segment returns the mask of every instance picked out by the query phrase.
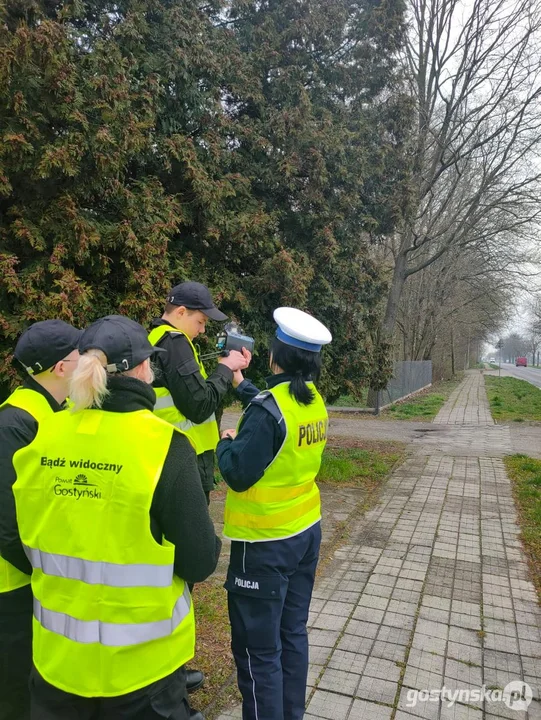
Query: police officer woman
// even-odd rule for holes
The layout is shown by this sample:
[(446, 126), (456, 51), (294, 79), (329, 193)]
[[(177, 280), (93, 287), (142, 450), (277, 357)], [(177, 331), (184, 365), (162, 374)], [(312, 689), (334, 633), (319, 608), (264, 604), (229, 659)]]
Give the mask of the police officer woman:
[(75, 412), (63, 412), (40, 424), (36, 439), (13, 458), (17, 477), (14, 487), (20, 535), (33, 567), (34, 620), (33, 669), (30, 685), (33, 720), (98, 720), (170, 718), (174, 720), (202, 719), (202, 715), (189, 710), (183, 665), (194, 656), (195, 631), (193, 609), (187, 582), (200, 582), (214, 571), (221, 547), (212, 525), (198, 475), (196, 455), (185, 435), (152, 413), (155, 400), (149, 358), (155, 351), (141, 325), (122, 316), (108, 316), (92, 324), (82, 335), (79, 345), (81, 356), (69, 389)]
[(274, 314), (278, 329), (269, 354), (273, 375), (268, 381), (268, 390), (261, 392), (245, 379), (237, 387), (245, 408), (237, 434), (231, 430), (224, 433), (217, 449), (219, 468), (228, 486), (224, 523), (224, 536), (232, 540), (230, 562), (226, 584), (232, 633), (232, 648), (237, 668), (238, 683), (243, 699), (243, 720), (300, 720), (304, 715), (308, 660), (307, 621), (321, 538), (320, 522), (321, 512), (319, 491), (315, 482), (326, 441), (328, 418), (324, 403), (313, 382), (320, 375), (320, 348), (331, 341), (331, 335), (325, 326), (308, 314), (294, 308), (278, 308)]

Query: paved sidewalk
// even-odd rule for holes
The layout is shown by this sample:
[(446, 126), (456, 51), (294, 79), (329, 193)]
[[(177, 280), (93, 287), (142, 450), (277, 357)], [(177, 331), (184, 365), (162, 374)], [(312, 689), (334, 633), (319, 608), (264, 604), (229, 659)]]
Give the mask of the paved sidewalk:
[(466, 376), (463, 382), (455, 390), (433, 421), (436, 424), (453, 424), (494, 425), (485, 391), (483, 377), (481, 371), (470, 371)]
[[(433, 424), (434, 433), (424, 431), (414, 442), (415, 454), (393, 473), (378, 506), (360, 519), (350, 531), (347, 545), (338, 550), (329, 569), (316, 585), (309, 620), (311, 652), (306, 720), (410, 720), (417, 718), (448, 720), (541, 719), (541, 612), (520, 543), (510, 485), (501, 456), (511, 447), (507, 427), (490, 424), (484, 411), (486, 400), (481, 373), (469, 374)], [(502, 690), (511, 681), (525, 681), (532, 689), (534, 698), (527, 711), (512, 709), (496, 697), (477, 700), (463, 692), (475, 689)], [(460, 702), (424, 701), (418, 692), (444, 688), (452, 692), (461, 691)], [(242, 717), (239, 707), (221, 716), (220, 720)], [(456, 425), (460, 416), (468, 427)], [(444, 423), (458, 427), (437, 428)]]

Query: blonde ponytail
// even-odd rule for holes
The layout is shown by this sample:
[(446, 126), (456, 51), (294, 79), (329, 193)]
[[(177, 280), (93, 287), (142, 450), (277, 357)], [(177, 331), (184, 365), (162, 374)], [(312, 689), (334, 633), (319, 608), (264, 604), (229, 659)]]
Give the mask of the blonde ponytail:
[(107, 374), (105, 368), (107, 361), (106, 357), (102, 351), (91, 348), (80, 356), (77, 366), (70, 381), (69, 398), (74, 404), (73, 410), (76, 411), (89, 408), (93, 406), (100, 408), (108, 393), (107, 386)]

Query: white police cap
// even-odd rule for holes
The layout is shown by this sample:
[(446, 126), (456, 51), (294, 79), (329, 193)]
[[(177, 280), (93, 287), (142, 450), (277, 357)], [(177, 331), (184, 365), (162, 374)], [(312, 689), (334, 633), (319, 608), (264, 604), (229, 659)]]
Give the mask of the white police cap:
[(276, 333), (276, 337), (284, 343), (296, 347), (313, 352), (320, 352), (322, 346), (331, 342), (332, 336), (329, 330), (318, 320), (307, 313), (295, 308), (287, 307), (280, 307), (275, 310), (273, 314), (274, 319), (278, 326)]

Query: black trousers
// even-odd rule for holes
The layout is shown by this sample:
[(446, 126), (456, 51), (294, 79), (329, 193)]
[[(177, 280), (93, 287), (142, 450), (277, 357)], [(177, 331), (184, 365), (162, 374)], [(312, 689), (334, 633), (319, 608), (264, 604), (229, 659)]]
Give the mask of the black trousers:
[(87, 698), (65, 692), (47, 683), (39, 674), (34, 667), (30, 674), (31, 720), (157, 720), (166, 718), (170, 720), (189, 720), (190, 710), (186, 690), (185, 669), (180, 668), (168, 676), (148, 686), (122, 696), (105, 698)]
[(30, 702), (28, 686), (32, 654), (32, 594), (30, 585), (5, 593), (0, 593), (0, 720), (30, 720)]
[(302, 720), (305, 714), (305, 700), (309, 660), (307, 626), (308, 615), (321, 541), (320, 522), (293, 537), (278, 540), (252, 543), (237, 541), (231, 543), (230, 563), (225, 586), (228, 592), (228, 607), (231, 624), (232, 649), (237, 669), (238, 686), (243, 698), (242, 720)]
[[(210, 493), (209, 491), (205, 491), (204, 493), (207, 501), (207, 506), (210, 506)], [(194, 584), (195, 583), (188, 583), (188, 587), (191, 594), (193, 592)]]

